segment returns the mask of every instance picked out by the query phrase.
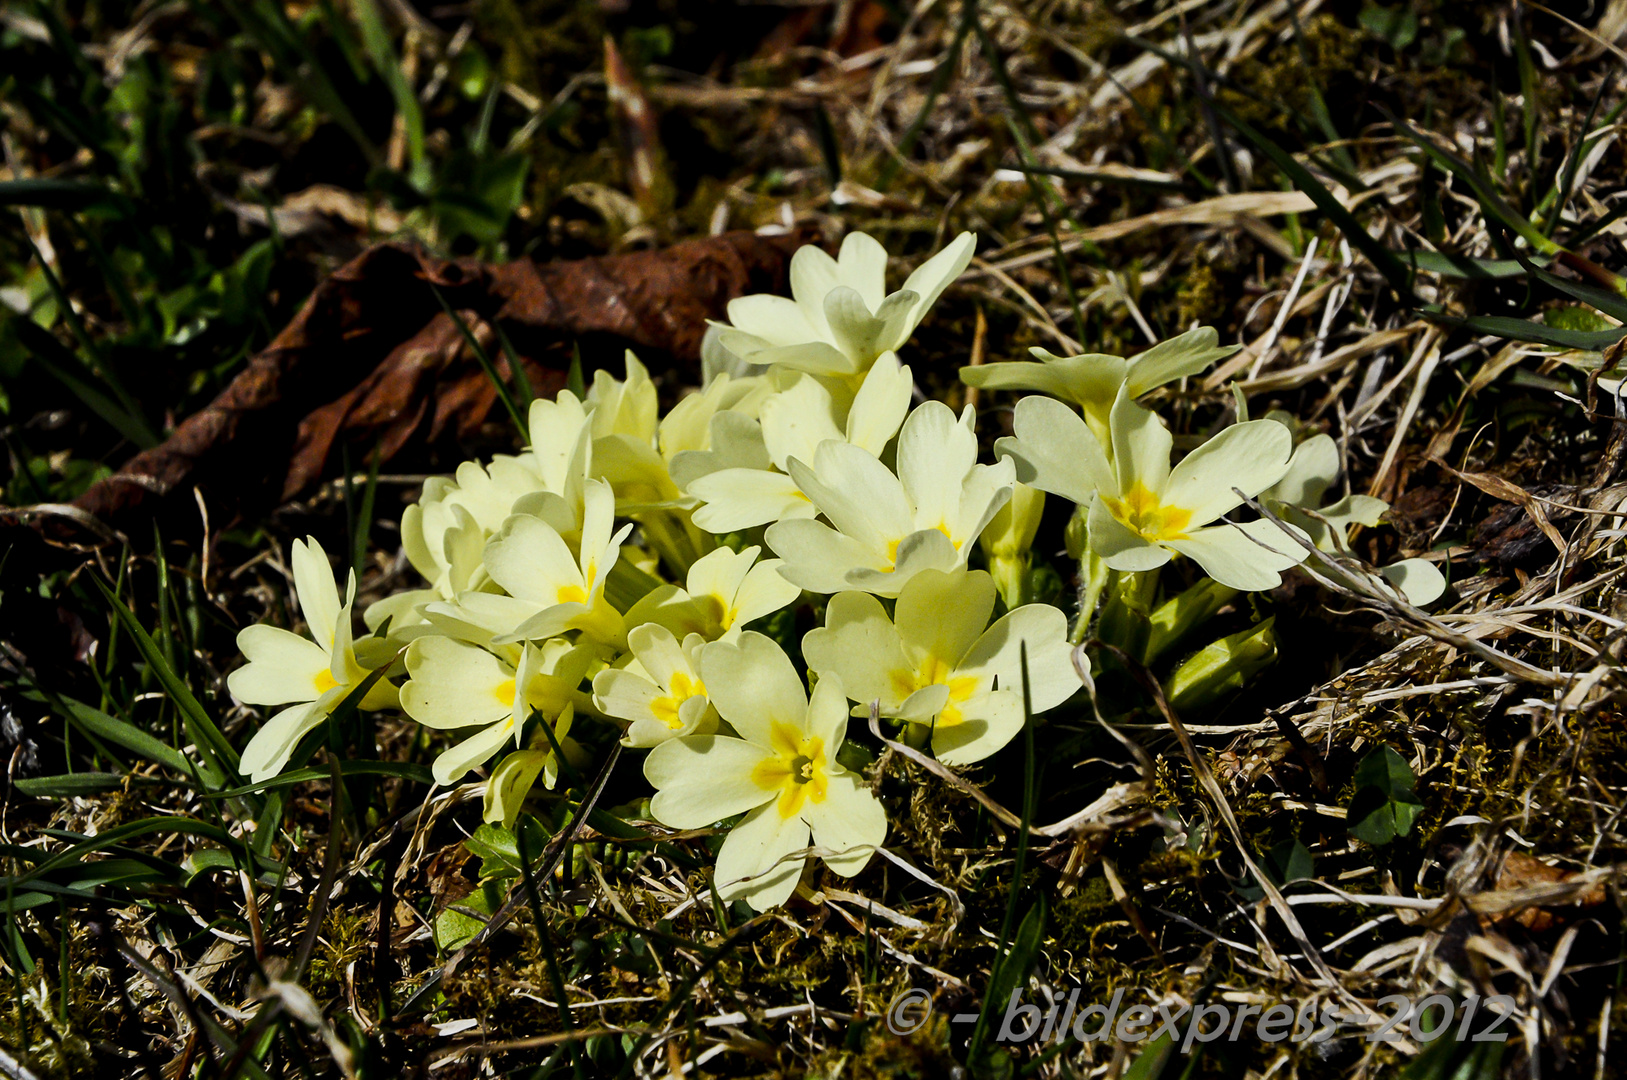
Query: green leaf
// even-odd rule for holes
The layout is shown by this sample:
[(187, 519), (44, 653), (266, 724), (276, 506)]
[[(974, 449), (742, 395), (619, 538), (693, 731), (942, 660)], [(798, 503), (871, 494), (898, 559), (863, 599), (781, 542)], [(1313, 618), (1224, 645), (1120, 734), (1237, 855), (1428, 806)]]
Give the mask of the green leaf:
[(1123, 1080), (1155, 1080), (1161, 1076), (1167, 1063), (1177, 1048), (1175, 1038), (1167, 1033), (1159, 1036), (1140, 1054), (1123, 1074)]
[(1568, 305), (1548, 309), (1542, 312), (1542, 321), (1544, 325), (1559, 329), (1583, 332), (1596, 332), (1613, 330), (1616, 326), (1597, 311), (1584, 305)]
[(520, 876), (523, 868), (516, 838), (511, 831), (498, 824), (484, 823), (464, 842), (464, 847), (474, 855), (482, 860), (480, 875), (482, 879), (506, 879)]
[(74, 699), (64, 697), (59, 699), (67, 708), (69, 722), (96, 737), (124, 748), (186, 777), (195, 775), (196, 768), (183, 754), (144, 730)]
[(1419, 22), (1417, 14), (1404, 4), (1392, 9), (1367, 0), (1357, 16), (1359, 24), (1370, 33), (1388, 43), (1397, 52), (1403, 51), (1418, 38)]
[(1360, 764), (1355, 775), (1356, 792), (1347, 810), (1347, 830), (1351, 836), (1375, 846), (1383, 846), (1410, 832), (1423, 807), (1414, 792), (1415, 777), (1408, 763), (1390, 747), (1385, 746), (1369, 754)]
[(1279, 887), (1298, 881), (1311, 879), (1314, 875), (1314, 860), (1309, 850), (1298, 838), (1273, 846), (1266, 854), (1262, 862), (1263, 867)]
[(1563, 348), (1596, 352), (1605, 349), (1627, 335), (1627, 327), (1620, 327), (1607, 331), (1578, 331), (1551, 327), (1541, 322), (1505, 316), (1457, 316), (1446, 314), (1436, 305), (1425, 305), (1419, 312), (1434, 322), (1450, 326), (1458, 326), (1477, 333), (1493, 335), (1510, 340), (1529, 342)]
[(1517, 260), (1507, 259), (1502, 260), (1475, 258), (1437, 251), (1415, 250), (1396, 254), (1402, 262), (1415, 269), (1447, 277), (1463, 279), (1510, 279), (1524, 276), (1528, 269)]
[(484, 927), (487, 920), (495, 913), (484, 890), (478, 889), (441, 912), (435, 920), (433, 934), (437, 946), (444, 951), (455, 951), (473, 939)]
[(125, 774), (98, 772), (84, 772), (15, 780), (14, 787), (20, 794), (44, 798), (68, 798), (117, 790), (123, 786)]

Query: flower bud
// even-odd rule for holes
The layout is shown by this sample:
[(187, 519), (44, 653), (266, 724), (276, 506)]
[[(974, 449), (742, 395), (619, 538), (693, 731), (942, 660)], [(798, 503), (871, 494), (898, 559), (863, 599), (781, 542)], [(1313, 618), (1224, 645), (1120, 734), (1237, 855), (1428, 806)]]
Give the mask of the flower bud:
[(1147, 662), (1151, 663), (1181, 641), (1189, 633), (1217, 612), (1237, 594), (1237, 590), (1209, 578), (1205, 578), (1157, 608), (1150, 615), (1150, 633), (1147, 649)]
[(1268, 618), (1255, 626), (1213, 642), (1184, 662), (1164, 684), (1165, 697), (1177, 712), (1201, 710), (1242, 688), (1248, 679), (1274, 662), (1277, 656), (1273, 626), (1274, 618)]
[(979, 543), (988, 559), (988, 569), (1006, 606), (1013, 609), (1030, 601), (1030, 549), (1043, 514), (1046, 493), (1016, 482), (1010, 500), (1000, 509), (980, 536)]

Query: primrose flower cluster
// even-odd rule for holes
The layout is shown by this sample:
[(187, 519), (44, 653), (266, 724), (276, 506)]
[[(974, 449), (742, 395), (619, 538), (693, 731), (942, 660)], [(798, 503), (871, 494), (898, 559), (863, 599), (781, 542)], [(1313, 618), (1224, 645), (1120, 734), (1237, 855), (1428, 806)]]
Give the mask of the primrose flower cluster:
[[(247, 663), (230, 674), (228, 688), (241, 703), (279, 707), (246, 744), (241, 770), (261, 783), (315, 752), (315, 733), (345, 700), (363, 710), (398, 709), (435, 735), (434, 781), (453, 786), (484, 770), (485, 819), (512, 827), (533, 789), (582, 772), (608, 738), (642, 752), (652, 818), (673, 829), (727, 828), (712, 880), (717, 897), (764, 910), (791, 898), (813, 853), (836, 875), (857, 875), (887, 838), (887, 816), (861, 769), (869, 754), (846, 739), (851, 718), (879, 714), (902, 739), (955, 768), (1000, 752), (1034, 716), (1059, 708), (1081, 689), (1072, 656), (1108, 580), (1147, 584), (1163, 565), (1184, 556), (1212, 580), (1210, 615), (1232, 590), (1268, 590), (1305, 550), (1272, 521), (1226, 519), (1256, 495), (1321, 548), (1346, 551), (1348, 527), (1375, 524), (1385, 504), (1356, 496), (1321, 505), (1339, 470), (1337, 446), (1320, 434), (1295, 445), (1288, 424), (1271, 418), (1231, 424), (1173, 465), (1170, 429), (1137, 399), (1227, 356), (1212, 330), (1195, 330), (1129, 360), (1094, 354), (964, 368), (970, 386), (1039, 392), (1022, 398), (992, 461), (980, 461), (975, 412), (930, 400), (912, 407), (915, 379), (898, 354), (935, 301), (969, 264), (975, 239), (964, 233), (888, 294), (885, 250), (866, 234), (847, 236), (837, 258), (806, 246), (791, 260), (791, 297), (739, 297), (707, 335), (705, 384), (662, 415), (654, 381), (631, 352), (622, 379), (600, 370), (582, 397), (567, 390), (531, 405), (527, 447), (428, 481), (401, 519), (402, 547), (424, 586), (380, 599), (361, 613), (369, 634), (353, 636), (354, 575), (341, 598), (326, 555), (314, 538), (294, 544), (291, 575), (310, 638), (262, 624), (238, 636)], [(1048, 492), (1077, 506), (1067, 536), (1086, 598), (1072, 625), (1062, 606), (1033, 600), (1031, 562)], [(1441, 582), (1426, 562), (1390, 574), (1418, 602)]]

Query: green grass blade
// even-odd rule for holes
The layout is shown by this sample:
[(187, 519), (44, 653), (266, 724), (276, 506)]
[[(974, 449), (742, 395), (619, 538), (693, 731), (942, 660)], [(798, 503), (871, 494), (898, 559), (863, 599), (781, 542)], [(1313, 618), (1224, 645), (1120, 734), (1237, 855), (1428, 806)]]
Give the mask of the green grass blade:
[(16, 780), (13, 785), (16, 791), (24, 795), (45, 798), (70, 798), (103, 793), (119, 790), (127, 779), (124, 773), (82, 772)]
[(1466, 160), (1444, 149), (1404, 120), (1397, 117), (1383, 106), (1375, 103), (1375, 107), (1392, 125), (1397, 132), (1417, 146), (1440, 167), (1452, 173), (1468, 185), (1487, 217), (1501, 223), (1511, 231), (1525, 239), (1535, 250), (1549, 256), (1559, 250), (1558, 245), (1507, 202), (1497, 190), (1491, 178)]
[[(1024, 931), (1029, 929), (1028, 922), (1037, 915), (1039, 929), (1037, 933), (1042, 937), (1045, 918), (1043, 896), (1024, 919), (1022, 927), (1018, 929), (1016, 916), (1022, 892), (1022, 884), (1029, 844), (1029, 834), (1036, 803), (1036, 759), (1028, 659), (1026, 642), (1019, 642), (1019, 651), (1024, 713), (1024, 783), (1021, 819), (1007, 908), (996, 948), (997, 964), (996, 975), (1015, 958)], [(1005, 1000), (997, 1000), (993, 994), (994, 982), (991, 978), (990, 992), (986, 993), (968, 1046), (967, 1059), (975, 1068), (980, 1062), (993, 1015), (1007, 1004)], [(1038, 942), (1028, 948), (1037, 952)]]
[(451, 307), (441, 290), (431, 282), (431, 288), (442, 309), (454, 322), (466, 343), (492, 384), (500, 401), (510, 416), (523, 440), (529, 442), (529, 432), (527, 419), (519, 409), (486, 350), (482, 347), (461, 315)]
[(1344, 235), (1348, 242), (1363, 253), (1404, 301), (1412, 302), (1411, 274), (1405, 264), (1392, 252), (1371, 235), (1355, 216), (1319, 181), (1290, 154), (1216, 101), (1213, 106), (1221, 117), (1274, 163), (1302, 193), (1306, 194)]
[[(364, 776), (380, 776), (404, 779), (427, 787), (435, 783), (429, 768), (410, 763), (369, 760), (340, 761), (341, 775), (345, 777)], [(286, 788), (305, 783), (328, 780), (331, 772), (326, 768), (311, 767), (286, 771), (268, 780), (210, 793), (202, 797), (209, 799), (225, 799)]]
[(372, 0), (351, 0), (351, 8), (361, 31), (363, 47), (374, 67), (386, 81), (405, 129), (407, 151), (410, 163), (410, 180), (420, 192), (426, 191), (432, 178), (425, 152), (423, 116), (415, 93), (396, 54), (379, 8)]
[(240, 782), (237, 752), (208, 715), (191, 691), (165, 659), (161, 650), (130, 609), (98, 578), (92, 578), (108, 602), (118, 622), (130, 636), (162, 687), (179, 709), (187, 732), (203, 759), (200, 778), (208, 789), (217, 789), (227, 782)]
[(934, 72), (919, 112), (898, 141), (895, 152), (883, 165), (876, 184), (877, 190), (885, 192), (890, 186), (902, 161), (906, 161), (932, 115), (935, 104), (946, 89), (958, 65), (964, 42), (977, 20), (977, 0), (963, 0), (959, 25), (949, 47)]
[(1496, 280), (1519, 278), (1527, 274), (1527, 265), (1515, 259), (1492, 259), (1474, 258), (1445, 252), (1417, 250), (1394, 253), (1404, 264), (1413, 269), (1459, 279)]

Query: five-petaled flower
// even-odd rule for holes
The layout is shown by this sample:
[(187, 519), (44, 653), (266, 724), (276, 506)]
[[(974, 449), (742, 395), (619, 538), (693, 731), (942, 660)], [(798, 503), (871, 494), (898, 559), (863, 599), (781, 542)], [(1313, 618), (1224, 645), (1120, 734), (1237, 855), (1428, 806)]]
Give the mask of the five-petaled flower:
[(886, 818), (880, 804), (858, 777), (835, 760), (845, 738), (848, 707), (838, 676), (820, 675), (810, 700), (789, 658), (772, 639), (747, 631), (736, 642), (711, 643), (701, 652), (701, 673), (717, 710), (740, 737), (720, 735), (687, 736), (664, 741), (645, 758), (644, 773), (657, 790), (650, 811), (658, 821), (675, 828), (699, 828), (745, 813), (725, 839), (716, 864), (713, 888), (724, 901), (746, 899), (759, 912), (787, 901), (800, 877), (811, 838), (829, 869), (843, 876), (857, 875), (886, 836)]

